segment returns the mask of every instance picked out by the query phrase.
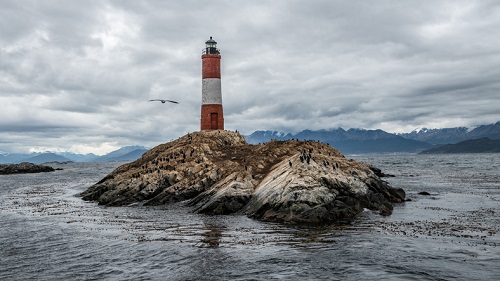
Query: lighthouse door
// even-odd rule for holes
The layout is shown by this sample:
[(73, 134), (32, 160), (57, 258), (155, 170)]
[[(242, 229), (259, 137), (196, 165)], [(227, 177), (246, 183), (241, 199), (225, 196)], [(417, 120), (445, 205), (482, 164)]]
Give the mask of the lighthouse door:
[(218, 113), (212, 113), (210, 114), (211, 120), (211, 129), (213, 130), (217, 130), (218, 128)]

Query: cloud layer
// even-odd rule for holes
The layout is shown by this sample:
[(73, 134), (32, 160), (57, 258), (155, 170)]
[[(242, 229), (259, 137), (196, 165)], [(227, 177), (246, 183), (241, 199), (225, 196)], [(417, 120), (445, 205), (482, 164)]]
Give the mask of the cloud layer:
[[(216, 40), (222, 56), (222, 88), (226, 128), (247, 133), (260, 129), (292, 131), (341, 127), (379, 128), (392, 132), (406, 132), (418, 127), (455, 127), (493, 123), (500, 120), (500, 37), (496, 35), (500, 29), (500, 4), (496, 1), (325, 1), (210, 1), (209, 5), (200, 1), (2, 1), (0, 19), (0, 151), (22, 152), (31, 150), (56, 149), (103, 153), (115, 147), (136, 144), (151, 146), (174, 139), (188, 132), (198, 130), (201, 98), (201, 50), (210, 35)], [(180, 101), (178, 105), (147, 102), (154, 98), (166, 98)]]

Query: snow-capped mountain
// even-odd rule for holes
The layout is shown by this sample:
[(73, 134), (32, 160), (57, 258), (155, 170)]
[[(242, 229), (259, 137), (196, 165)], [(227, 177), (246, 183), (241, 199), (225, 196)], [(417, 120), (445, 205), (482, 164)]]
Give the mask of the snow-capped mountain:
[(449, 128), (435, 129), (430, 129), (422, 128), (424, 129), (415, 130), (410, 133), (399, 134), (399, 136), (419, 141), (427, 142), (433, 144), (452, 144), (460, 142), (466, 140), (471, 139), (475, 139), (487, 137), (493, 139), (500, 139), (500, 122), (496, 122), (498, 123), (492, 124), (479, 126), (472, 129), (464, 127)]

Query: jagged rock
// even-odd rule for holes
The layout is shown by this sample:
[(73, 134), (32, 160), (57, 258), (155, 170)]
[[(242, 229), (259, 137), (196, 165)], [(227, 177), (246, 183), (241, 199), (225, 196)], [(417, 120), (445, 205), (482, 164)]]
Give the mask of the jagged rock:
[(14, 174), (27, 173), (31, 173), (50, 172), (55, 171), (53, 167), (48, 166), (40, 165), (27, 162), (21, 162), (23, 163), (15, 164), (0, 164), (0, 175), (3, 174)]
[(183, 136), (177, 140), (156, 147), (147, 152), (138, 160), (118, 168), (105, 178), (82, 193), (83, 200), (94, 200), (109, 206), (119, 206), (138, 202), (145, 205), (157, 205), (187, 200), (187, 205), (192, 206), (195, 213), (218, 214), (244, 213), (251, 217), (262, 220), (295, 223), (328, 223), (352, 219), (365, 208), (377, 211), (383, 215), (391, 215), (394, 203), (405, 202), (405, 192), (401, 189), (392, 188), (376, 174), (382, 175), (380, 170), (368, 164), (346, 159), (341, 153), (328, 145), (320, 142), (291, 140), (285, 141), (273, 141), (259, 145), (249, 145), (240, 134), (229, 131), (202, 131)]

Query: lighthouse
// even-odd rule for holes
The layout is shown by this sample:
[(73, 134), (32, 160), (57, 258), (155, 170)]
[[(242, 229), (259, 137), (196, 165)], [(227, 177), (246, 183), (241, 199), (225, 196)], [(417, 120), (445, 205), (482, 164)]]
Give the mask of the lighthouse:
[(220, 52), (217, 48), (217, 42), (211, 38), (205, 43), (206, 45), (202, 52), (202, 95), (201, 118), (201, 130), (224, 130), (224, 123), (222, 102), (221, 87), (220, 62), (221, 57)]

